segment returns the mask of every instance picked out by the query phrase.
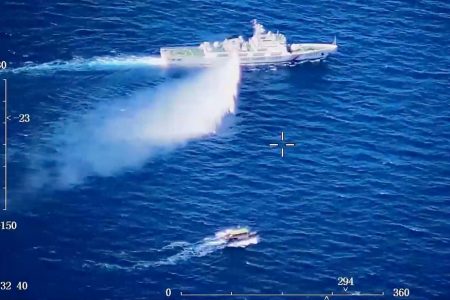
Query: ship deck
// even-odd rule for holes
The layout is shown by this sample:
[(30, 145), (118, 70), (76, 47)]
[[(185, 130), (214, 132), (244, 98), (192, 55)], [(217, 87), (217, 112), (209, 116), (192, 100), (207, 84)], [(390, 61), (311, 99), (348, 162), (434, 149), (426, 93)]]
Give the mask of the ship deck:
[(180, 56), (184, 57), (189, 56), (200, 57), (204, 56), (204, 54), (203, 50), (199, 48), (194, 46), (190, 47), (189, 46), (187, 47), (165, 47), (161, 48), (161, 52), (165, 52), (167, 53), (171, 56)]

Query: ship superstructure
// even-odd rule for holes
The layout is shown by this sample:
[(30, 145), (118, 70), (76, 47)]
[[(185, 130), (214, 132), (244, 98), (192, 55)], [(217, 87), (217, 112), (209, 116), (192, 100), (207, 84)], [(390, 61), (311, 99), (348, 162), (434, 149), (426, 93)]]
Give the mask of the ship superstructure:
[(266, 31), (264, 27), (255, 20), (253, 22), (253, 35), (247, 40), (240, 36), (222, 41), (208, 42), (203, 42), (199, 46), (179, 47), (164, 47), (160, 50), (162, 58), (169, 64), (184, 64), (193, 65), (210, 64), (228, 59), (233, 55), (239, 56), (240, 63), (244, 65), (261, 64), (271, 64), (288, 62), (293, 61), (323, 60), (330, 54), (337, 51), (337, 47), (336, 40), (329, 44), (323, 43), (312, 43), (288, 44), (285, 35), (277, 32)]

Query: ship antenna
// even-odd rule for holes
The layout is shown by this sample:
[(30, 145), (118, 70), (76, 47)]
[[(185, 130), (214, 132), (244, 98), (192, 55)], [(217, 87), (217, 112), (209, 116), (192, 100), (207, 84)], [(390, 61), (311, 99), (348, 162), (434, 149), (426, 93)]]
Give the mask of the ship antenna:
[(256, 19), (253, 19), (252, 22), (253, 30), (253, 34), (254, 36), (257, 32), (257, 29), (258, 23)]

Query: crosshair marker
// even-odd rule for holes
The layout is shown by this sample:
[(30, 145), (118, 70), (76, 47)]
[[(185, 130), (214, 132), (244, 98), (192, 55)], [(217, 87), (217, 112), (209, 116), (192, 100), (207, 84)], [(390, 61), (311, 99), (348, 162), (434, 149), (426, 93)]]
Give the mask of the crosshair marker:
[(281, 132), (281, 143), (271, 143), (268, 145), (272, 148), (277, 147), (281, 147), (281, 157), (283, 158), (285, 154), (285, 148), (288, 147), (293, 147), (297, 144), (291, 142), (287, 143), (286, 141), (285, 143), (285, 136), (284, 132)]

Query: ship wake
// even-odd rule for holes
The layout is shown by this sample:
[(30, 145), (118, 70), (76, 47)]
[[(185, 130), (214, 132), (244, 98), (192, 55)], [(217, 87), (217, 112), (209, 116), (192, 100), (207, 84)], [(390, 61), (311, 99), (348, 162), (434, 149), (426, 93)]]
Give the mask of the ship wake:
[(119, 55), (121, 56), (102, 56), (90, 58), (75, 58), (71, 60), (58, 60), (42, 63), (37, 63), (29, 62), (22, 66), (17, 68), (5, 69), (5, 71), (10, 71), (14, 73), (27, 73), (36, 74), (49, 73), (61, 71), (78, 71), (101, 70), (105, 70), (125, 68), (131, 68), (151, 66), (164, 66), (166, 63), (161, 57), (153, 56)]

